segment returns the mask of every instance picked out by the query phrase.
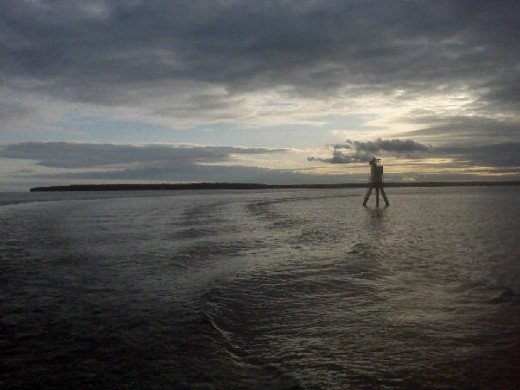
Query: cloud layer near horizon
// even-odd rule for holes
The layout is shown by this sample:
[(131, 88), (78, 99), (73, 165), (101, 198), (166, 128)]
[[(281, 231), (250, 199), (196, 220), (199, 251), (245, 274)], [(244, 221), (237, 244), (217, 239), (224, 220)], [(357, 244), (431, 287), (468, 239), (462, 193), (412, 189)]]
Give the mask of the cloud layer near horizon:
[(98, 168), (132, 164), (136, 163), (141, 164), (159, 163), (166, 164), (172, 168), (183, 165), (217, 163), (228, 162), (232, 160), (232, 155), (248, 155), (278, 153), (283, 153), (284, 149), (252, 148), (243, 148), (228, 146), (161, 145), (145, 145), (85, 144), (58, 142), (39, 143), (35, 142), (24, 143), (7, 145), (0, 149), (0, 157), (34, 160), (41, 166), (55, 168)]
[[(252, 148), (243, 148), (228, 146), (160, 145), (156, 144), (144, 145), (88, 144), (59, 142), (31, 142), (5, 145), (0, 147), (0, 158), (33, 161), (32, 165), (11, 175), (16, 178), (31, 177), (35, 183), (39, 180), (53, 180), (56, 184), (68, 180), (117, 180), (164, 181), (175, 182), (198, 181), (259, 182), (280, 183), (286, 180), (304, 182), (305, 175), (286, 169), (273, 170), (267, 167), (259, 167), (247, 162), (247, 158), (265, 155), (275, 157), (290, 152), (284, 149)], [(240, 164), (236, 161), (241, 158)]]
[[(144, 145), (90, 144), (55, 142), (42, 143), (34, 142), (4, 145), (0, 147), (0, 158), (11, 160), (33, 162), (24, 169), (11, 174), (16, 179), (32, 178), (34, 185), (39, 184), (38, 180), (51, 181), (51, 184), (62, 184), (68, 180), (81, 181), (136, 181), (195, 181), (260, 182), (276, 184), (291, 183), (311, 183), (364, 181), (366, 177), (366, 162), (375, 154), (384, 158), (385, 165), (393, 166), (392, 181), (427, 173), (431, 178), (437, 168), (450, 169), (452, 173), (437, 174), (437, 180), (461, 179), (465, 168), (481, 168), (467, 173), (471, 175), (480, 174), (490, 170), (492, 174), (510, 177), (519, 173), (520, 156), (517, 152), (520, 148), (520, 143), (461, 148), (457, 147), (435, 148), (409, 140), (388, 140), (378, 139), (374, 141), (363, 142), (348, 140), (344, 143), (329, 146), (333, 157), (309, 157), (310, 161), (332, 164), (350, 164), (355, 168), (342, 171), (319, 171), (319, 167), (294, 169), (287, 167), (270, 168), (266, 161), (279, 159), (297, 151), (286, 149), (252, 148), (241, 148), (229, 146), (163, 145), (152, 144)], [(417, 158), (417, 153), (422, 154), (423, 162)], [(400, 161), (396, 170), (396, 159)]]

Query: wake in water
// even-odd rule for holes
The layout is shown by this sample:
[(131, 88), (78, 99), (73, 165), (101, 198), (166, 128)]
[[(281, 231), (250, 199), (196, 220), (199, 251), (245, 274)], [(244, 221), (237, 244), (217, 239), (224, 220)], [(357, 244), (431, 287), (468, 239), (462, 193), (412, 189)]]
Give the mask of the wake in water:
[(510, 189), (482, 189), (480, 193), (473, 190), (427, 189), (413, 193), (394, 190), (392, 207), (380, 211), (360, 207), (361, 194), (335, 190), (210, 193), (199, 195), (181, 192), (158, 196), (129, 193), (118, 198), (49, 200), (0, 207), (0, 277), (2, 284), (2, 339), (5, 373), (1, 378), (4, 387), (63, 387), (286, 388), (517, 388), (520, 383), (517, 371), (520, 361), (520, 272), (517, 256), (520, 207), (511, 208), (519, 195)]

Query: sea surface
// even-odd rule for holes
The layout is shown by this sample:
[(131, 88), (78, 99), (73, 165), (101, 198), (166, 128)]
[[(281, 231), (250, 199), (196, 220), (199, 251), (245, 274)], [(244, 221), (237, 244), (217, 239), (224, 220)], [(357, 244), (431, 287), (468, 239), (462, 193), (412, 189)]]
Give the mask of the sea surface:
[(92, 193), (0, 193), (0, 276), (1, 312), (0, 344), (2, 388), (36, 388), (319, 389), (520, 389), (520, 187), (466, 187), (462, 188), (388, 188), (389, 208), (362, 207), (363, 189), (228, 191), (183, 191)]

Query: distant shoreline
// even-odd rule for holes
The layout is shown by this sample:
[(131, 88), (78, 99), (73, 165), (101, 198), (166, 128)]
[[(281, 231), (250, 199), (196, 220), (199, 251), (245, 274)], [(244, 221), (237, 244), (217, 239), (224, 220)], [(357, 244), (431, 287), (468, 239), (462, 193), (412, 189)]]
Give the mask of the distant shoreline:
[[(163, 184), (85, 184), (61, 186), (37, 187), (31, 188), (29, 192), (59, 192), (82, 191), (129, 191), (152, 190), (246, 190), (269, 189), (313, 189), (356, 188), (364, 188), (368, 187), (368, 183), (317, 184), (303, 184), (273, 185), (258, 183), (195, 183), (173, 184), (161, 183)], [(388, 182), (383, 185), (386, 187), (440, 187), (495, 186), (520, 186), (520, 181), (471, 181), (467, 182)]]

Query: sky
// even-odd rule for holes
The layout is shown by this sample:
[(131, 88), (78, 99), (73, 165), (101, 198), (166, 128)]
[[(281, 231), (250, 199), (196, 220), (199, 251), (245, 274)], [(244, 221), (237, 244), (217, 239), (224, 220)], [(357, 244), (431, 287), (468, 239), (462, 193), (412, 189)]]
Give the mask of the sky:
[(386, 181), (520, 180), (520, 1), (462, 0), (458, 1), (264, 0), (167, 0), (1, 0), (0, 11), (0, 191), (24, 191), (34, 186), (91, 183), (261, 182), (275, 184), (366, 182), (370, 157), (382, 158)]

